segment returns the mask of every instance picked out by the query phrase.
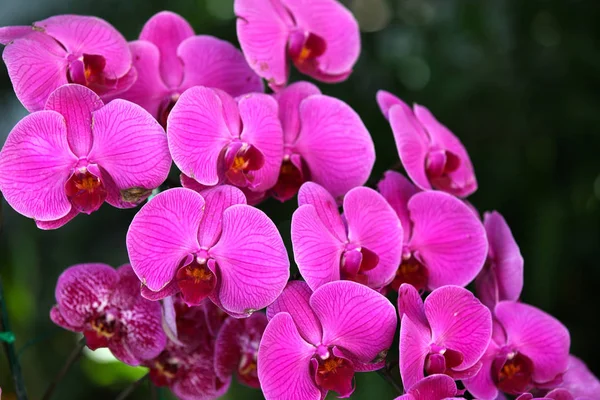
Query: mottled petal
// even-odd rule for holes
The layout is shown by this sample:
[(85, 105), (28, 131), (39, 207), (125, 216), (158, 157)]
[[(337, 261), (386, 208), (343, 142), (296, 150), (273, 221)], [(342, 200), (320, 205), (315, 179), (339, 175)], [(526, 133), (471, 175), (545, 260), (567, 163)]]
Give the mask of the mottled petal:
[(203, 190), (202, 195), (205, 200), (205, 209), (198, 233), (198, 241), (200, 245), (206, 248), (212, 247), (217, 241), (221, 234), (223, 212), (232, 205), (239, 204), (246, 204), (246, 199), (242, 191), (235, 187), (228, 185), (224, 185)]
[(70, 150), (67, 140), (67, 131), (64, 118), (59, 114), (53, 111), (41, 111), (24, 117), (11, 131), (0, 153), (0, 190), (8, 203), (18, 212), (27, 217), (45, 221), (56, 220), (66, 216), (72, 208), (66, 194), (64, 186), (78, 160)]
[(310, 171), (312, 180), (326, 189), (336, 198), (340, 197), (354, 187), (363, 185), (367, 180), (373, 167), (375, 159), (374, 144), (368, 131), (357, 113), (345, 103), (332, 97), (320, 95), (316, 95), (307, 98), (300, 104), (300, 114), (301, 128), (295, 147), (296, 151), (302, 156)]
[(410, 240), (412, 229), (412, 225), (408, 208), (408, 202), (412, 196), (419, 191), (405, 176), (392, 170), (384, 172), (384, 178), (380, 180), (377, 186), (378, 190), (394, 210), (398, 216), (402, 225), (403, 231), (403, 240), (406, 244)]
[(231, 378), (224, 381), (219, 380), (215, 373), (212, 354), (201, 355), (202, 358), (193, 362), (192, 366), (185, 372), (184, 376), (176, 381), (171, 388), (173, 392), (179, 399), (184, 400), (215, 399), (226, 393), (231, 383)]
[(258, 375), (262, 390), (266, 400), (282, 399), (299, 400), (321, 400), (321, 390), (316, 387), (310, 374), (309, 363), (316, 349), (302, 339), (291, 316), (283, 311), (274, 316), (269, 323), (264, 333), (260, 344), (258, 356)]
[(389, 120), (389, 114), (392, 107), (397, 105), (401, 107), (404, 111), (406, 113), (410, 115), (412, 111), (410, 107), (396, 96), (388, 92), (383, 90), (379, 90), (376, 95), (376, 99), (380, 109), (383, 114), (385, 118)]
[(282, 126), (285, 144), (290, 146), (294, 144), (299, 134), (301, 125), (300, 118), (300, 103), (310, 95), (321, 94), (319, 88), (310, 82), (297, 82), (288, 86), (274, 95), (279, 105), (279, 116)]
[(72, 325), (67, 322), (61, 314), (59, 306), (55, 304), (50, 311), (50, 318), (53, 323), (65, 329), (75, 332), (81, 332), (85, 329), (83, 325)]
[(161, 323), (162, 319), (160, 303), (143, 298), (138, 294), (139, 298), (123, 323), (127, 325), (127, 336), (125, 340), (129, 349), (136, 358), (140, 360), (146, 360), (151, 359), (159, 355), (165, 347), (167, 339)]
[(224, 380), (232, 376), (239, 362), (241, 356), (239, 339), (244, 330), (244, 325), (243, 320), (230, 317), (226, 319), (218, 333), (215, 343), (215, 371), (220, 380)]
[(346, 241), (347, 238), (345, 226), (340, 216), (336, 202), (330, 193), (324, 187), (312, 182), (306, 182), (301, 187), (298, 193), (298, 205), (301, 206), (307, 204), (314, 206), (319, 218), (332, 234), (341, 241)]

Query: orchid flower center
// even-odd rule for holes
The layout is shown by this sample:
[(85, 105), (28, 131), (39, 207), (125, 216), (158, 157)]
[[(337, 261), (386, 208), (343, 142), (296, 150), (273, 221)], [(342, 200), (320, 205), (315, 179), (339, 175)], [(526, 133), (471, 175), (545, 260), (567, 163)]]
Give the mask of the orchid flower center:
[(242, 380), (248, 383), (254, 384), (254, 386), (258, 386), (259, 384), (257, 372), (257, 363), (258, 351), (261, 338), (262, 335), (255, 333), (253, 334), (242, 335), (240, 339), (241, 357), (238, 366), (238, 373)]
[(98, 210), (107, 197), (107, 192), (100, 177), (93, 174), (86, 167), (76, 169), (67, 181), (65, 185), (66, 194), (72, 205), (78, 212), (82, 212), (88, 214)]
[(519, 394), (525, 392), (529, 388), (534, 367), (532, 361), (527, 357), (517, 352), (518, 353), (511, 353), (506, 357), (499, 357), (494, 360), (492, 367), (492, 376), (498, 388), (504, 392), (510, 394)]
[(192, 262), (179, 268), (176, 275), (176, 280), (184, 301), (190, 305), (198, 305), (207, 297), (212, 293), (216, 285), (216, 277), (209, 267), (206, 258), (202, 258), (194, 256)]
[(379, 258), (377, 254), (365, 247), (360, 247), (344, 251), (342, 256), (341, 267), (341, 275), (342, 279), (355, 281), (359, 283), (366, 284), (369, 278), (364, 273), (373, 269), (379, 264)]
[(391, 284), (391, 287), (396, 291), (398, 291), (400, 286), (404, 283), (412, 284), (419, 292), (423, 290), (427, 287), (428, 281), (428, 272), (425, 266), (418, 261), (412, 254), (411, 256), (403, 260), (397, 271), (394, 279)]
[(346, 397), (352, 393), (353, 389), (354, 367), (351, 361), (342, 357), (338, 357), (334, 355), (332, 349), (328, 349), (324, 352), (320, 352), (319, 348), (325, 346), (319, 346), (316, 356), (313, 359), (313, 365), (315, 368), (315, 381), (318, 386), (327, 391), (331, 390), (337, 392), (342, 397)]
[(175, 93), (169, 97), (160, 105), (158, 113), (158, 121), (165, 130), (167, 126), (167, 121), (171, 111), (180, 97), (180, 93)]
[(106, 64), (106, 60), (103, 56), (84, 54), (83, 55), (70, 61), (68, 79), (69, 83), (76, 83), (84, 86), (103, 85), (105, 84), (105, 76), (104, 71)]
[(252, 172), (260, 169), (264, 164), (264, 156), (256, 147), (250, 144), (238, 142), (234, 142), (228, 146), (225, 152), (224, 165), (225, 176), (230, 183), (239, 187), (245, 187), (252, 186), (253, 178)]
[(460, 352), (435, 345), (432, 345), (432, 352), (427, 356), (425, 364), (425, 371), (427, 375), (442, 374), (449, 370), (458, 366), (463, 362), (463, 356)]
[[(271, 190), (274, 197), (283, 202), (292, 198), (298, 191), (300, 187), (305, 181), (306, 172), (304, 168), (300, 169), (288, 158), (283, 160), (280, 171), (277, 183)], [(302, 160), (299, 161), (304, 164)]]
[(179, 370), (179, 361), (175, 358), (170, 356), (169, 352), (165, 350), (151, 363), (150, 367), (149, 376), (153, 384), (158, 387), (169, 386), (176, 377)]
[(89, 321), (89, 328), (83, 332), (86, 339), (86, 344), (92, 351), (98, 348), (107, 347), (109, 340), (113, 338), (118, 332), (118, 321), (112, 313), (105, 313), (96, 316)]
[(308, 67), (312, 68), (316, 67), (316, 59), (324, 54), (326, 50), (326, 43), (323, 38), (313, 33), (306, 33), (297, 31), (293, 33), (290, 38), (289, 53), (295, 65), (300, 69)]

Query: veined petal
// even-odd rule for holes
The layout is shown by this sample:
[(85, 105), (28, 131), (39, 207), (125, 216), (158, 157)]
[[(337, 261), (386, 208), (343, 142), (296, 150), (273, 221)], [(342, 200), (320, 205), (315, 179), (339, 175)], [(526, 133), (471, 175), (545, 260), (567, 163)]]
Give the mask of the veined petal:
[(59, 228), (63, 226), (70, 221), (79, 214), (79, 211), (73, 208), (72, 207), (67, 215), (59, 219), (55, 220), (47, 221), (35, 220), (36, 225), (39, 229), (46, 230), (51, 230)]
[(309, 301), (313, 292), (305, 282), (299, 281), (290, 281), (282, 293), (267, 309), (267, 316), (270, 321), (274, 316), (281, 312), (288, 313), (293, 319), (300, 334), (304, 340), (311, 344), (317, 344), (321, 342), (322, 335), (322, 331), (320, 323), (310, 306)]
[(300, 335), (292, 317), (284, 311), (274, 316), (267, 326), (260, 344), (258, 355), (258, 375), (262, 390), (266, 400), (282, 399), (299, 400), (318, 400), (322, 399), (320, 390), (315, 384), (310, 374), (309, 361), (315, 353), (315, 347), (304, 341)]
[(457, 388), (453, 379), (446, 375), (440, 374), (436, 374), (424, 378), (416, 384), (412, 386), (408, 392), (411, 396), (412, 394), (416, 400), (437, 400), (450, 398), (457, 395)]
[(181, 86), (183, 90), (195, 86), (204, 86), (218, 88), (235, 97), (254, 92), (264, 92), (262, 80), (248, 65), (242, 53), (229, 42), (208, 35), (201, 35), (188, 38), (182, 42), (178, 49), (178, 56), (183, 63), (184, 71), (184, 78)]
[(321, 94), (320, 88), (309, 82), (296, 82), (286, 87), (278, 92), (274, 95), (279, 105), (279, 116), (282, 126), (285, 144), (290, 146), (294, 144), (299, 134), (301, 125), (300, 120), (300, 103), (310, 95)]
[(389, 120), (389, 112), (392, 107), (397, 105), (401, 107), (407, 115), (412, 115), (412, 111), (410, 107), (400, 99), (394, 95), (388, 92), (383, 90), (379, 90), (376, 95), (376, 99), (380, 109), (383, 114), (385, 118)]
[(411, 219), (413, 223), (413, 230), (409, 245), (426, 267), (429, 274), (428, 288), (432, 289), (449, 284), (464, 286), (471, 282), (480, 271), (486, 259), (488, 248), (484, 227), (473, 212), (460, 200), (446, 193), (437, 191), (432, 191), (414, 194), (408, 204)]
[(78, 160), (70, 150), (67, 140), (67, 131), (64, 118), (59, 114), (53, 111), (41, 111), (29, 115), (22, 119), (11, 131), (0, 153), (0, 190), (9, 204), (18, 212), (27, 217), (44, 221), (56, 220), (66, 216), (72, 208), (65, 191), (65, 184)]
[(144, 205), (134, 217), (127, 233), (126, 242), (129, 257), (132, 267), (143, 284), (153, 291), (158, 291), (162, 289), (172, 280), (181, 261), (189, 254), (198, 250), (197, 234), (200, 222), (202, 218), (205, 201), (199, 194), (189, 189), (175, 188), (161, 193)]
[[(423, 301), (415, 287), (410, 284), (403, 283), (398, 290), (398, 313), (401, 321), (404, 315), (406, 315), (416, 324), (421, 325), (424, 331), (429, 331), (430, 329), (425, 313)], [(425, 336), (431, 336), (430, 332), (429, 334)]]
[(237, 313), (250, 313), (268, 306), (277, 298), (284, 288), (289, 277), (289, 261), (283, 241), (275, 225), (262, 211), (247, 205), (233, 205), (223, 212), (222, 233), (218, 242), (209, 250), (209, 254), (217, 261), (220, 280), (217, 290), (217, 296), (225, 310)]
[(312, 294), (310, 304), (323, 328), (323, 335), (322, 344), (330, 346), (338, 346), (346, 350), (363, 363), (371, 362), (390, 347), (397, 325), (397, 320), (395, 308), (383, 295), (363, 285), (350, 281), (338, 281), (323, 285)]
[(24, 37), (30, 34), (34, 31), (32, 26), (9, 26), (5, 27), (0, 27), (0, 45), (7, 45), (16, 40)]
[(246, 204), (246, 198), (241, 190), (236, 187), (228, 185), (223, 185), (203, 190), (202, 195), (205, 200), (205, 208), (203, 217), (198, 232), (198, 243), (205, 248), (210, 248), (215, 244), (221, 235), (223, 212), (232, 205), (239, 204)]
[(325, 225), (332, 235), (334, 235), (340, 241), (344, 242), (347, 240), (346, 229), (338, 210), (338, 207), (335, 200), (327, 190), (318, 184), (311, 182), (306, 182), (301, 187), (298, 193), (298, 203), (299, 207), (308, 204), (312, 205), (315, 209), (321, 222)]
[(431, 337), (429, 329), (420, 323), (412, 320), (407, 313), (401, 318), (400, 329), (399, 354), (399, 368), (402, 381), (404, 388), (410, 390), (410, 388), (424, 378), (424, 373), (425, 361), (430, 349)]
[(563, 381), (559, 386), (569, 390), (570, 393), (577, 397), (586, 397), (593, 398), (593, 396), (600, 392), (600, 381), (588, 368), (584, 362), (575, 356), (571, 355), (569, 358), (568, 370), (563, 374)]
[(419, 189), (416, 187), (403, 175), (397, 172), (389, 170), (385, 172), (382, 180), (380, 180), (377, 186), (378, 190), (394, 210), (398, 216), (402, 225), (403, 231), (403, 242), (408, 243), (410, 239), (412, 231), (412, 225), (408, 208), (408, 202), (413, 195), (419, 192)]
[(158, 48), (160, 55), (160, 63), (159, 65), (160, 75), (167, 86), (173, 88), (178, 87), (181, 83), (184, 76), (182, 62), (178, 56), (178, 46), (186, 39), (194, 35), (194, 30), (186, 20), (178, 14), (168, 11), (163, 11), (156, 14), (146, 22), (140, 34), (140, 39), (151, 42)]
[(332, 97), (321, 95), (315, 95), (307, 98), (300, 104), (300, 116), (301, 126), (295, 148), (306, 162), (310, 171), (312, 180), (326, 189), (336, 198), (340, 197), (354, 187), (363, 185), (367, 180), (373, 167), (375, 159), (374, 145), (371, 136), (357, 113), (345, 103)]
[(482, 366), (478, 373), (472, 378), (463, 380), (464, 385), (469, 392), (478, 399), (487, 400), (496, 400), (499, 392), (492, 377), (492, 363), (497, 356), (500, 350), (499, 346), (492, 339), (484, 355), (481, 359)]

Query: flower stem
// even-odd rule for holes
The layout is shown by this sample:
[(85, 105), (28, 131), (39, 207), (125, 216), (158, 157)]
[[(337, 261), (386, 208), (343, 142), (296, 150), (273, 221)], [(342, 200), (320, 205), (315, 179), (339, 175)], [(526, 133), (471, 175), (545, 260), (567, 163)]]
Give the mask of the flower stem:
[(398, 394), (403, 394), (403, 389), (393, 378), (390, 372), (390, 370), (387, 366), (377, 371), (376, 371), (379, 375), (395, 389)]
[(49, 400), (54, 392), (57, 386), (67, 373), (72, 365), (81, 357), (83, 348), (85, 347), (85, 338), (82, 338), (78, 343), (69, 356), (66, 361), (64, 365), (49, 386), (46, 391), (41, 400)]
[(123, 400), (127, 398), (130, 395), (142, 384), (148, 379), (149, 375), (150, 374), (147, 374), (142, 377), (128, 386), (125, 390), (120, 393), (115, 400)]

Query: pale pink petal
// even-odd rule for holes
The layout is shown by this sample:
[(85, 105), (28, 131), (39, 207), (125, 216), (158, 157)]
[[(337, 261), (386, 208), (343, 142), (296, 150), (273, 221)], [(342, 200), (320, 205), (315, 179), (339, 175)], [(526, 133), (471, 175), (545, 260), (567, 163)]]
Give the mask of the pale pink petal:
[(201, 191), (205, 201), (205, 208), (203, 217), (198, 232), (198, 241), (200, 245), (206, 248), (212, 247), (217, 241), (221, 234), (223, 213), (226, 209), (235, 204), (246, 204), (246, 199), (242, 191), (236, 187), (228, 185), (223, 185)]
[[(112, 101), (101, 109), (93, 113), (93, 144), (88, 159), (97, 164), (107, 171), (117, 188), (121, 193), (122, 204), (111, 204), (117, 207), (131, 207), (142, 201), (149, 195), (149, 191), (159, 186), (167, 177), (171, 164), (166, 137), (162, 128), (154, 118), (139, 106), (124, 100), (117, 99)], [(139, 198), (135, 198), (136, 192), (140, 192)]]
[(308, 343), (315, 344), (320, 343), (322, 336), (322, 331), (320, 323), (310, 306), (309, 301), (313, 292), (305, 282), (301, 281), (290, 281), (282, 293), (267, 309), (267, 316), (270, 321), (275, 315), (281, 312), (286, 312), (292, 317), (300, 334)]
[(499, 392), (492, 377), (492, 364), (494, 360), (498, 355), (501, 348), (492, 339), (484, 355), (481, 359), (482, 366), (477, 375), (469, 379), (463, 380), (464, 385), (469, 392), (478, 399), (485, 400), (496, 400)]
[(24, 37), (30, 34), (34, 31), (32, 26), (9, 26), (5, 27), (0, 27), (0, 45), (7, 45), (16, 40)]
[(568, 329), (552, 316), (530, 305), (509, 301), (498, 302), (494, 311), (495, 316), (506, 332), (508, 344), (531, 360), (534, 365), (532, 378), (536, 382), (544, 383), (551, 380), (567, 370), (569, 357), (570, 338)]
[(385, 118), (389, 120), (389, 112), (392, 107), (397, 105), (401, 107), (407, 115), (412, 115), (412, 111), (410, 107), (400, 99), (394, 95), (388, 92), (383, 90), (379, 90), (376, 95), (376, 99), (380, 109), (383, 114)]
[(300, 103), (310, 95), (321, 94), (319, 88), (313, 84), (308, 82), (296, 82), (281, 90), (274, 95), (279, 105), (279, 117), (281, 121), (284, 137), (284, 144), (293, 146), (299, 134), (301, 125), (300, 120)]
[(350, 281), (338, 281), (326, 284), (317, 289), (311, 297), (310, 304), (323, 328), (323, 335), (322, 344), (330, 346), (338, 346), (350, 353), (363, 363), (371, 362), (390, 347), (397, 325), (397, 320), (395, 308), (383, 295), (363, 285)]
[(163, 11), (156, 14), (147, 21), (140, 34), (140, 39), (150, 42), (157, 46), (160, 54), (160, 63), (159, 65), (160, 75), (167, 86), (172, 88), (177, 87), (181, 84), (184, 73), (181, 59), (178, 56), (178, 46), (186, 39), (194, 35), (194, 30), (186, 20), (179, 15), (169, 11)]
[(92, 144), (92, 113), (101, 108), (104, 104), (98, 95), (91, 90), (83, 86), (74, 84), (69, 84), (61, 87), (53, 92), (46, 103), (45, 109), (55, 111), (59, 113), (65, 118), (69, 144), (72, 151), (77, 157), (84, 157), (88, 154)]
[(252, 190), (259, 192), (265, 191), (273, 187), (278, 179), (283, 157), (283, 135), (281, 125), (278, 116), (278, 106), (276, 101), (270, 96), (263, 94), (256, 93), (246, 95), (240, 98), (238, 102), (240, 115), (243, 127), (240, 137), (242, 141), (247, 142), (257, 147), (264, 156), (264, 165), (253, 174), (254, 180)]
[(298, 205), (301, 206), (308, 204), (314, 206), (320, 220), (335, 237), (341, 241), (347, 241), (346, 229), (338, 210), (338, 207), (335, 200), (327, 190), (318, 184), (311, 182), (306, 182), (301, 187), (298, 193)]
[(383, 179), (379, 181), (377, 187), (379, 191), (398, 215), (403, 228), (403, 240), (405, 244), (410, 240), (412, 229), (412, 225), (408, 208), (408, 202), (413, 195), (420, 191), (403, 175), (394, 171), (389, 170), (384, 173)]
[(600, 381), (589, 369), (584, 362), (575, 356), (571, 355), (569, 359), (568, 369), (563, 376), (563, 381), (559, 386), (569, 390), (574, 396), (579, 397), (579, 396), (593, 398), (594, 395), (600, 393)]
[(410, 249), (416, 252), (416, 256), (427, 268), (429, 275), (428, 287), (432, 289), (449, 284), (465, 286), (474, 279), (481, 269), (486, 259), (488, 246), (485, 231), (483, 225), (465, 204), (458, 199), (446, 193), (437, 191), (416, 193), (407, 204), (413, 224), (413, 230), (409, 245)]
[(345, 103), (332, 97), (320, 95), (316, 95), (303, 100), (300, 106), (300, 113), (301, 129), (294, 149), (301, 155), (309, 168), (312, 180), (325, 188), (336, 198), (340, 197), (354, 187), (363, 185), (367, 180), (373, 167), (375, 159), (374, 144), (368, 131), (357, 113)]
[(0, 153), (0, 190), (8, 203), (18, 212), (29, 218), (46, 221), (56, 220), (66, 216), (72, 208), (66, 194), (64, 186), (78, 160), (70, 150), (67, 140), (67, 131), (64, 118), (59, 114), (53, 111), (41, 111), (24, 117), (11, 131)]
[(50, 94), (57, 88), (67, 83), (67, 63), (65, 51), (57, 42), (47, 35), (37, 32), (33, 33), (8, 45), (3, 52), (3, 59), (6, 65), (16, 96), (26, 109), (31, 112), (42, 110)]
[(178, 48), (178, 55), (184, 65), (184, 77), (181, 87), (181, 91), (193, 86), (206, 86), (220, 89), (235, 97), (252, 92), (264, 92), (262, 80), (248, 65), (242, 53), (229, 42), (210, 36), (201, 35), (186, 39)]
[(224, 211), (223, 216), (221, 237), (214, 247), (210, 248), (209, 253), (217, 262), (220, 281), (217, 290), (217, 296), (226, 311), (237, 313), (250, 313), (268, 306), (277, 298), (284, 288), (289, 277), (289, 262), (286, 250), (281, 237), (275, 225), (262, 211), (247, 205), (233, 205)]
[(276, 88), (285, 86), (289, 72), (289, 67), (286, 60), (286, 54), (291, 22), (289, 16), (286, 19), (287, 12), (279, 2), (267, 1), (257, 2), (253, 0), (235, 0), (234, 5), (234, 11), (237, 17), (237, 35), (244, 55), (249, 65), (258, 75), (267, 80), (271, 87)]
[(218, 94), (214, 90), (204, 87), (193, 87), (185, 92), (176, 103), (168, 118), (167, 133), (170, 151), (174, 162), (183, 173), (204, 185), (216, 185), (219, 181), (219, 165), (221, 150), (238, 134), (229, 130), (224, 114), (223, 104)]
[(258, 352), (258, 375), (262, 390), (266, 400), (284, 399), (297, 400), (321, 400), (321, 391), (316, 386), (310, 374), (309, 366), (310, 360), (315, 352), (315, 347), (302, 339), (292, 317), (288, 314), (283, 312), (274, 316), (269, 323), (263, 335)]
[(153, 291), (158, 291), (162, 289), (172, 280), (181, 261), (189, 254), (198, 250), (197, 234), (205, 203), (203, 197), (191, 190), (182, 188), (174, 188), (159, 194), (141, 208), (132, 221), (127, 234), (126, 243), (129, 256), (132, 267), (143, 284)]
[(424, 378), (424, 371), (425, 361), (430, 349), (431, 338), (431, 334), (428, 327), (411, 319), (407, 313), (401, 318), (400, 329), (399, 352), (399, 366), (401, 378), (404, 388), (409, 389), (418, 382)]
[(396, 271), (401, 262), (403, 238), (403, 231), (401, 223), (396, 214), (384, 197), (372, 189), (364, 187), (358, 187), (349, 191), (344, 198), (344, 213), (348, 226), (348, 237), (351, 242), (372, 251), (380, 258), (376, 267), (363, 273), (368, 277), (368, 286), (374, 288), (380, 288), (388, 284), (393, 280)]

